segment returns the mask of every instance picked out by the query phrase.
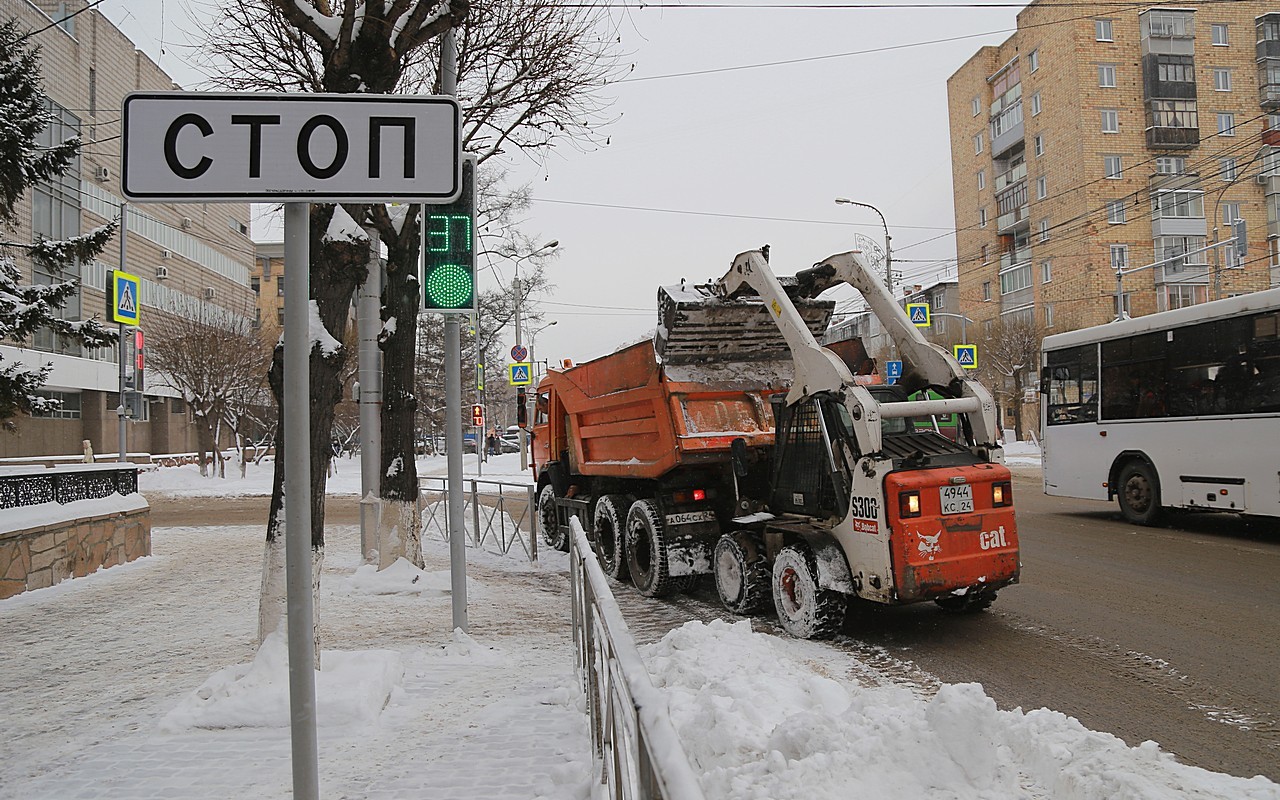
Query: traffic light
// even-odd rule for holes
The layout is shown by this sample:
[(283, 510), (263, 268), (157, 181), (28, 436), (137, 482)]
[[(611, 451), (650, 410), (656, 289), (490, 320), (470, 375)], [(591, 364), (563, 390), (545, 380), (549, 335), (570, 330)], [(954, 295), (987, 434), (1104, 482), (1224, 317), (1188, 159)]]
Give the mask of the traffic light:
[(476, 287), (474, 248), (475, 165), (471, 158), (463, 160), (461, 190), (458, 200), (453, 203), (427, 206), (425, 225), (425, 250), (421, 280), (422, 306), (424, 310), (470, 312), (475, 307)]
[(480, 404), (472, 404), (472, 417), (471, 421), (473, 426), (483, 428), (485, 424), (485, 413), (484, 405)]
[(516, 409), (517, 424), (521, 428), (528, 428), (527, 399), (527, 394), (525, 388), (517, 388), (517, 411)]

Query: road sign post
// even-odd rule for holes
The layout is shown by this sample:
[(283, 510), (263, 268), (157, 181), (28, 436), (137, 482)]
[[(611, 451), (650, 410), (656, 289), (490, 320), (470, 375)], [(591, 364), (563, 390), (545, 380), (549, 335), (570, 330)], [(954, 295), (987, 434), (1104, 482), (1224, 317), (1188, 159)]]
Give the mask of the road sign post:
[(953, 346), (953, 352), (956, 360), (964, 369), (976, 369), (978, 365), (978, 348), (977, 344), (962, 344)]
[(926, 328), (931, 326), (930, 311), (930, 306), (926, 303), (910, 303), (905, 306), (912, 324), (916, 327)]

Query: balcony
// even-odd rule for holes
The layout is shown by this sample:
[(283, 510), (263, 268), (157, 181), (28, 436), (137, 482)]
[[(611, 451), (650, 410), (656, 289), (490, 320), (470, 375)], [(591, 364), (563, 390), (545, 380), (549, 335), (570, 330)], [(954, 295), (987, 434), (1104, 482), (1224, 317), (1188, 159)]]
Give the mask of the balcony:
[(1198, 127), (1163, 127), (1153, 126), (1146, 129), (1146, 139), (1148, 148), (1169, 150), (1178, 149), (1191, 149), (1197, 147), (1200, 142), (1200, 132)]
[(1207, 229), (1205, 217), (1157, 217), (1152, 219), (1152, 237), (1173, 236), (1206, 236)]
[(1027, 175), (1027, 166), (1025, 162), (1015, 167), (997, 175), (994, 180), (994, 192), (998, 194), (1008, 188), (1025, 179)]
[(1144, 56), (1150, 53), (1171, 54), (1190, 54), (1194, 52), (1194, 11), (1186, 10), (1149, 10), (1139, 14), (1141, 43), (1141, 51)]
[(1001, 235), (1006, 235), (1012, 233), (1019, 228), (1029, 228), (1029, 205), (1024, 205), (1014, 210), (997, 216), (997, 232)]
[(1020, 120), (998, 134), (992, 131), (991, 153), (994, 159), (1015, 146), (1022, 143), (1024, 139), (1024, 122)]
[(1031, 260), (1031, 249), (1028, 247), (1024, 247), (1006, 251), (1000, 255), (1000, 270), (1003, 271), (1015, 266)]

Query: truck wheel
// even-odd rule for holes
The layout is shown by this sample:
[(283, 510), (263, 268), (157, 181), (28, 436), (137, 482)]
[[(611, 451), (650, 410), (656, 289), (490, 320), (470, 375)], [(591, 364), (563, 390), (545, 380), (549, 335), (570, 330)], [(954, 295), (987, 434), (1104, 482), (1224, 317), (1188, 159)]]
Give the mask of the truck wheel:
[(961, 596), (951, 595), (935, 598), (934, 602), (943, 610), (953, 613), (974, 613), (986, 610), (996, 600), (997, 593), (993, 591), (983, 591), (975, 592), (971, 591)]
[(594, 549), (603, 571), (611, 578), (622, 581), (628, 577), (628, 568), (625, 543), (626, 535), (625, 521), (629, 502), (625, 495), (604, 495), (596, 504), (593, 521), (594, 539)]
[(679, 591), (684, 583), (670, 574), (668, 560), (666, 531), (656, 504), (650, 500), (639, 500), (632, 505), (627, 515), (625, 548), (629, 572), (633, 583), (642, 595), (649, 597), (664, 597)]
[(824, 639), (833, 637), (842, 627), (848, 602), (842, 593), (820, 588), (817, 579), (817, 563), (811, 549), (805, 543), (785, 546), (778, 554), (773, 565), (773, 598), (780, 624), (791, 635), (804, 639)]
[(758, 547), (745, 547), (734, 535), (724, 534), (717, 542), (714, 553), (714, 574), (717, 591), (724, 607), (735, 614), (748, 615), (763, 610), (770, 598), (770, 586), (771, 574), (763, 559), (758, 557)]
[(555, 502), (555, 494), (552, 485), (548, 484), (541, 491), (538, 496), (537, 503), (538, 520), (542, 539), (547, 546), (559, 551), (565, 552), (569, 551), (569, 536), (567, 531), (560, 528), (557, 517)]
[(1159, 482), (1152, 468), (1142, 461), (1134, 460), (1125, 464), (1120, 471), (1117, 497), (1122, 514), (1128, 522), (1147, 526), (1155, 524), (1159, 519), (1161, 512), (1161, 503)]

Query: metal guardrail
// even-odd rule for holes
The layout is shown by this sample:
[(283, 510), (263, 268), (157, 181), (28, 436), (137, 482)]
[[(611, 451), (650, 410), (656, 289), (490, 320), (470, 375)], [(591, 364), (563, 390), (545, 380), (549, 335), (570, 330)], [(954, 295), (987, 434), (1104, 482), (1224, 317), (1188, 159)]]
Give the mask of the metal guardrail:
[(25, 468), (6, 468), (0, 475), (0, 509), (4, 509), (53, 502), (64, 504), (80, 500), (105, 498), (115, 493), (126, 495), (137, 492), (137, 468), (134, 464), (114, 463), (110, 465), (70, 465), (52, 468), (35, 467)]
[[(536, 511), (536, 488), (530, 484), (473, 479), (464, 479), (464, 519), (470, 524), (472, 536), (469, 545), (478, 548), (492, 547), (499, 554), (506, 555), (519, 543), (531, 563), (538, 559), (538, 519)], [(419, 509), (423, 536), (434, 535), (442, 541), (449, 541), (451, 533), (445, 499), (449, 480), (444, 476), (428, 476), (419, 478)]]
[(654, 686), (578, 518), (571, 518), (571, 586), (573, 601), (573, 625), (579, 675), (587, 695), (591, 721), (595, 772), (608, 800), (704, 800), (704, 794), (668, 714), (667, 699)]

